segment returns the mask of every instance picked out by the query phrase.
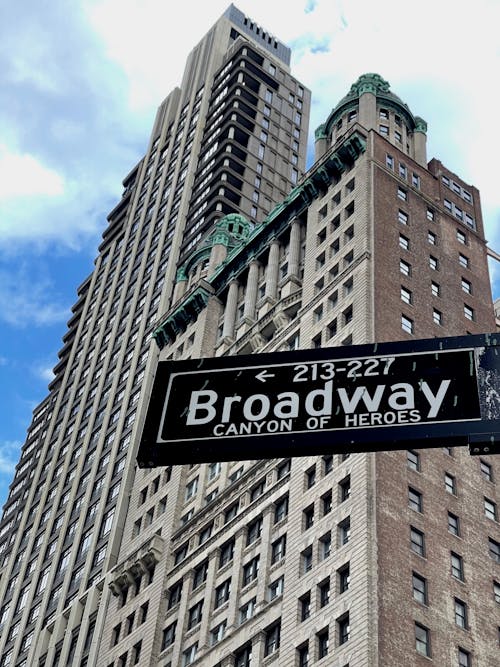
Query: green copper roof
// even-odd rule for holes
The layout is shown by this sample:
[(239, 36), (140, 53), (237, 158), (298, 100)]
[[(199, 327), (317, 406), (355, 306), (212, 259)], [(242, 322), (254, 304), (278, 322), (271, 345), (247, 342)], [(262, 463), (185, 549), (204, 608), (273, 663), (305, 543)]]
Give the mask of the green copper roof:
[(404, 117), (412, 130), (425, 132), (426, 124), (421, 118), (414, 117), (409, 108), (401, 99), (390, 90), (390, 84), (378, 74), (374, 73), (367, 73), (360, 76), (356, 82), (352, 85), (347, 95), (343, 97), (330, 113), (325, 123), (321, 124), (316, 130), (315, 135), (317, 139), (328, 137), (331, 132), (333, 126), (346, 111), (357, 108), (359, 104), (359, 96), (367, 92), (374, 94), (378, 100), (385, 105), (392, 108)]

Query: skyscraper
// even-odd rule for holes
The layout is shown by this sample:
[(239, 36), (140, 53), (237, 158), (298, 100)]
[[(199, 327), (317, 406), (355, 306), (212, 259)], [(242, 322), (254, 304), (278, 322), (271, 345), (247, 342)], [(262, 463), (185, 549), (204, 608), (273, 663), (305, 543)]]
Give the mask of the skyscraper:
[(233, 667), (329, 664), (345, 667), (425, 664), (492, 667), (497, 664), (500, 592), (500, 538), (497, 512), (499, 463), (494, 457), (471, 458), (461, 447), (312, 457), (136, 470), (135, 456), (157, 360), (260, 352), (494, 331), (495, 323), (478, 191), (435, 160), (426, 161), (426, 125), (374, 73), (361, 76), (316, 132), (316, 163), (303, 177), (309, 94), (288, 72), (288, 50), (232, 6), (190, 55), (182, 85), (160, 107), (146, 156), (125, 180), (124, 198), (111, 213), (94, 272), (81, 286), (49, 396), (36, 410), (0, 526), (2, 556), (0, 665), (138, 665)]
[(298, 181), (304, 171), (310, 94), (289, 72), (290, 49), (231, 5), (189, 55), (181, 86), (170, 93), (159, 108), (145, 157), (125, 176), (123, 198), (110, 213), (93, 273), (80, 285), (49, 395), (35, 411), (1, 521), (0, 660), (1, 665), (103, 664), (100, 637), (109, 617), (102, 600), (108, 593), (109, 571), (117, 562), (136, 465), (132, 444), (140, 431), (141, 395), (149, 362), (155, 366), (151, 335), (159, 313), (168, 310), (177, 269), (195, 251), (220, 217), (237, 211), (247, 216), (246, 231), (250, 231)]

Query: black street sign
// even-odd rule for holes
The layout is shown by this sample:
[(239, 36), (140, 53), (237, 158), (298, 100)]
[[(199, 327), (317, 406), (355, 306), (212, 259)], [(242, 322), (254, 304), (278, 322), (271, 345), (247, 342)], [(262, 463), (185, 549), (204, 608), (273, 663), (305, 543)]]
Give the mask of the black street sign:
[(469, 444), (471, 453), (498, 453), (500, 429), (500, 336), (484, 335), (390, 343), (159, 363), (138, 454), (138, 463), (142, 467), (176, 464), (382, 450)]

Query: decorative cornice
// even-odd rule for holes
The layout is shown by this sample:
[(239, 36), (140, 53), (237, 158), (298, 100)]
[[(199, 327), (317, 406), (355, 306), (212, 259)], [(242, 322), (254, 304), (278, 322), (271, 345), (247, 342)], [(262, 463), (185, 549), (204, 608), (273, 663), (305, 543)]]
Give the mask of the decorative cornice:
[[(153, 335), (160, 349), (173, 342), (179, 333), (184, 332), (189, 323), (195, 320), (197, 316), (206, 305), (211, 295), (220, 295), (233, 277), (239, 275), (246, 267), (253, 257), (257, 257), (268, 246), (272, 239), (280, 235), (293, 221), (304, 213), (315, 199), (317, 199), (332, 180), (339, 177), (366, 148), (365, 136), (355, 130), (340, 146), (326, 154), (322, 160), (307, 173), (303, 181), (289, 193), (287, 197), (270, 212), (264, 221), (229, 251), (225, 259), (216, 269), (213, 274), (204, 279), (193, 292), (188, 293), (173, 313), (168, 314), (166, 318), (158, 327)], [(221, 226), (230, 223), (246, 223), (245, 231), (250, 232), (250, 224), (241, 216), (232, 214), (220, 220)]]
[(115, 567), (112, 573), (112, 579), (109, 584), (110, 589), (115, 596), (119, 595), (144, 574), (151, 570), (160, 559), (164, 550), (164, 541), (159, 534), (154, 534), (135, 552), (123, 563)]

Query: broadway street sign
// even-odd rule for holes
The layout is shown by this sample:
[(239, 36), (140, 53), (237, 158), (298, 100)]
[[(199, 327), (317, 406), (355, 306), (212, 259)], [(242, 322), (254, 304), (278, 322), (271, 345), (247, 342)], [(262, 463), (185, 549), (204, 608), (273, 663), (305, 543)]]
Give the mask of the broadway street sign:
[(160, 362), (154, 383), (137, 461), (141, 467), (176, 464), (382, 450), (469, 444), (471, 453), (499, 453), (500, 431), (500, 338), (495, 334), (404, 342), (168, 362)]

